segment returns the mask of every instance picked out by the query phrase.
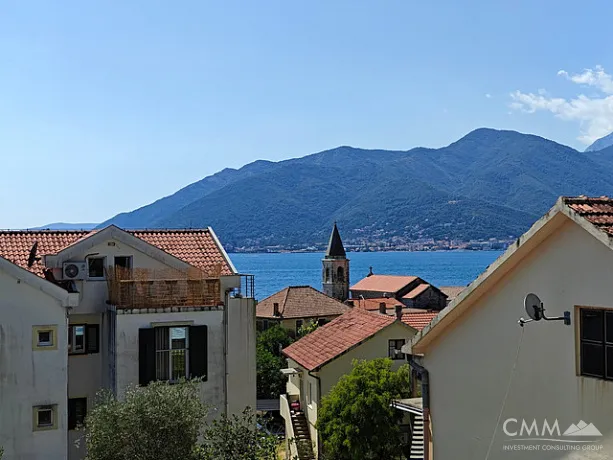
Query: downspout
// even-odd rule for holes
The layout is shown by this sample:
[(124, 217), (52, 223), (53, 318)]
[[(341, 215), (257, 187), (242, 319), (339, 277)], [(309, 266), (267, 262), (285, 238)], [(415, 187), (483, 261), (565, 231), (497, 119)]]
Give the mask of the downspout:
[(429, 380), (429, 374), (428, 370), (415, 361), (415, 355), (408, 355), (408, 361), (411, 368), (416, 370), (419, 375), (421, 383), (423, 415), (424, 437), (424, 460), (430, 460), (430, 403)]
[[(308, 371), (307, 374), (317, 380), (318, 393), (317, 409), (319, 413), (319, 407), (321, 399), (321, 378), (311, 373), (313, 371)], [(317, 458), (321, 458), (321, 441), (319, 433), (319, 430), (317, 430)]]
[(224, 299), (223, 319), (224, 325), (224, 358), (223, 362), (224, 384), (224, 413), (228, 416), (228, 368), (227, 364), (228, 356), (229, 341), (228, 334), (229, 336), (228, 313), (229, 294), (231, 291), (231, 289), (226, 289)]

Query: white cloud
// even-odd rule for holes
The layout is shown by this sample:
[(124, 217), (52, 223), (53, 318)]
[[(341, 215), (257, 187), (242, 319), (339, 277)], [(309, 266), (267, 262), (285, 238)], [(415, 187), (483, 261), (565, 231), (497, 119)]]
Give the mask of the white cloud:
[(488, 93), (487, 94), (486, 92), (485, 97), (489, 99), (492, 98), (492, 95)]
[(512, 109), (532, 113), (539, 111), (548, 111), (563, 120), (580, 122), (581, 134), (577, 139), (585, 144), (589, 144), (613, 131), (613, 78), (600, 66), (596, 66), (595, 69), (585, 69), (582, 73), (572, 75), (562, 69), (557, 74), (566, 78), (571, 82), (596, 89), (599, 94), (589, 97), (583, 94), (569, 99), (551, 97), (545, 90), (540, 89), (536, 93), (525, 93), (518, 91), (511, 93), (512, 101), (510, 105)]

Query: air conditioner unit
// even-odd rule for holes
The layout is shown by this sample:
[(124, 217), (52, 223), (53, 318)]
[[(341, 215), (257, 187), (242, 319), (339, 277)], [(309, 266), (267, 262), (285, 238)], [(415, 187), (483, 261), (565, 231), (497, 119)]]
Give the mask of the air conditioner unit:
[(66, 280), (84, 280), (87, 276), (87, 266), (86, 262), (65, 262), (62, 267), (63, 279)]

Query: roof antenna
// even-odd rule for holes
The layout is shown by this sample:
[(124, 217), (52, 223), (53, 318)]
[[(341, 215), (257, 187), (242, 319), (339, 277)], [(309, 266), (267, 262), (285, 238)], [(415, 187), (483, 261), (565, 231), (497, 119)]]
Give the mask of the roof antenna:
[(544, 320), (549, 321), (555, 321), (562, 320), (566, 326), (571, 325), (570, 311), (565, 311), (562, 316), (549, 318), (545, 316), (545, 309), (543, 304), (539, 297), (536, 294), (530, 293), (524, 298), (524, 304), (526, 312), (530, 319), (524, 319), (522, 316), (517, 323), (522, 327), (528, 322)]
[(40, 260), (40, 257), (36, 257), (38, 245), (38, 241), (35, 241), (29, 253), (29, 255), (27, 263), (28, 268), (31, 268), (35, 262)]

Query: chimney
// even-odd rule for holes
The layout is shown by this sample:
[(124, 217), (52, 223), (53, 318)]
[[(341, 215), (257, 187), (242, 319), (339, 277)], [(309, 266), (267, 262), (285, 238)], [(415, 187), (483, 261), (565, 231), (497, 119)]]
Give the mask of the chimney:
[(395, 307), (396, 319), (399, 321), (403, 320), (402, 319), (402, 313), (403, 305), (396, 305)]
[(373, 272), (373, 268), (371, 265), (369, 268), (369, 272), (367, 276), (368, 277), (372, 276), (374, 274)]
[(277, 317), (280, 316), (279, 309), (279, 303), (275, 303), (277, 302), (273, 303), (273, 316)]
[(386, 303), (384, 302), (380, 302), (379, 307), (379, 312), (382, 314), (386, 314)]

